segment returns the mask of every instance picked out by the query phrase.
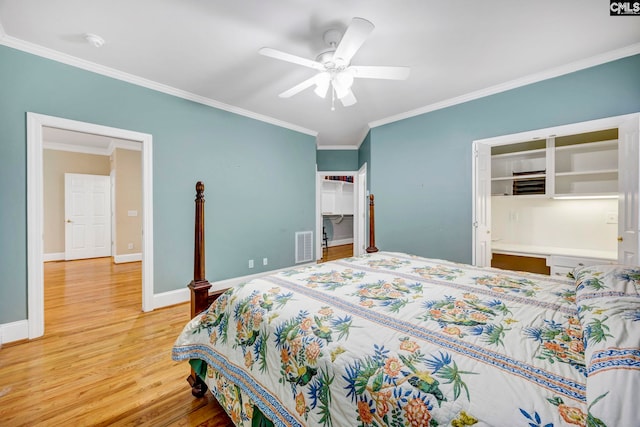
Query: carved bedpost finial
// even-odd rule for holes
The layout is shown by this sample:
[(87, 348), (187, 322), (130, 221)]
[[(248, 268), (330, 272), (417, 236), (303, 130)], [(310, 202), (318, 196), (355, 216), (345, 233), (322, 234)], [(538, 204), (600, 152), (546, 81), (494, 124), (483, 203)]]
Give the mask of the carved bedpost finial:
[(199, 180), (196, 184), (196, 201), (200, 200), (204, 201), (204, 184), (200, 181)]
[(374, 213), (374, 195), (370, 193), (369, 198), (369, 247), (367, 247), (366, 252), (369, 253), (378, 252), (378, 248), (375, 245), (375, 236)]

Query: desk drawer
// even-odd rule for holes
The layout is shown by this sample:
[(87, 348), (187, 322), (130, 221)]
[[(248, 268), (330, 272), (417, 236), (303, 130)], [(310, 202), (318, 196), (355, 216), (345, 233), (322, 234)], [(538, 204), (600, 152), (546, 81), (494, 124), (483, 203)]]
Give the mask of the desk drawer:
[(617, 261), (603, 259), (562, 256), (555, 256), (551, 256), (551, 275), (566, 276), (566, 274), (572, 272), (575, 268), (585, 266), (608, 264), (615, 264)]
[(522, 271), (550, 275), (550, 270), (546, 263), (546, 257), (522, 256), (505, 254), (493, 253), (492, 257), (491, 266), (495, 268), (498, 268), (517, 271)]
[(574, 268), (570, 267), (560, 266), (551, 265), (551, 275), (556, 276), (564, 277), (568, 277), (569, 274), (573, 272)]

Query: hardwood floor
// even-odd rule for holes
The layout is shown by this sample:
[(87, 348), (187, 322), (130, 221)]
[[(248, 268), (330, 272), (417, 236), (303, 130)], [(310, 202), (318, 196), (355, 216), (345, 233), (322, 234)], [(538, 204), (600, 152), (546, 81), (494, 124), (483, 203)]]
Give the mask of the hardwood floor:
[(185, 379), (190, 367), (186, 362), (173, 362), (170, 348), (190, 316), (188, 303), (144, 313), (141, 309), (141, 263), (112, 264), (111, 258), (45, 263), (45, 336), (36, 340), (4, 346), (0, 351), (0, 426), (74, 426), (97, 425), (208, 426), (225, 427), (233, 425), (222, 409), (210, 394), (201, 399), (194, 398)]
[(345, 258), (353, 256), (353, 244), (346, 244), (348, 245), (333, 246), (323, 250), (323, 258), (318, 262), (325, 262)]

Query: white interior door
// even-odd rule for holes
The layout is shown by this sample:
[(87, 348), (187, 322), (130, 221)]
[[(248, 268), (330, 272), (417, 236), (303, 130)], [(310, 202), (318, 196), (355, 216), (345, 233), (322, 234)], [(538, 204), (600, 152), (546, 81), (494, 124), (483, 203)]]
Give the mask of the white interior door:
[(66, 173), (65, 178), (65, 260), (111, 256), (111, 205), (110, 176), (104, 176)]
[(473, 264), (479, 266), (491, 266), (491, 148), (489, 144), (478, 143), (474, 143), (474, 157), (473, 166), (474, 170), (472, 174), (476, 181), (474, 187), (475, 192), (474, 201), (474, 220), (473, 224), (474, 230), (473, 237), (474, 243), (473, 260)]
[(315, 241), (316, 251), (316, 261), (320, 261), (323, 256), (323, 252), (322, 245), (323, 243), (322, 226), (323, 219), (322, 214), (322, 199), (321, 194), (322, 190), (321, 183), (321, 177), (317, 170), (317, 164), (316, 166), (316, 231), (315, 235), (316, 237)]
[(638, 265), (640, 260), (638, 256), (639, 208), (639, 181), (638, 183), (640, 156), (639, 142), (640, 138), (640, 119), (636, 116), (619, 126), (618, 143), (618, 165), (619, 175), (618, 179), (619, 191), (618, 224), (618, 262), (627, 265)]
[(366, 179), (366, 163), (359, 170), (355, 180), (355, 184), (354, 219), (354, 233), (353, 256), (359, 256), (365, 253), (366, 243), (366, 210), (367, 206), (366, 201), (366, 190), (367, 186)]

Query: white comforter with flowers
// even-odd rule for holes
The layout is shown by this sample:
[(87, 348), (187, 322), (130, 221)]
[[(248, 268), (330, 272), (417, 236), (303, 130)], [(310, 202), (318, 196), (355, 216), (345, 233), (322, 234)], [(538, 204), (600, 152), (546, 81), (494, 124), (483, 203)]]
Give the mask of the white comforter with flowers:
[(261, 413), (278, 426), (557, 426), (578, 425), (615, 427), (640, 425), (637, 406), (640, 386), (640, 269), (617, 267), (589, 267), (576, 272), (576, 280), (483, 268), (395, 253), (380, 253), (281, 272), (234, 288), (222, 295), (209, 309), (189, 322), (173, 347), (174, 360), (199, 359), (207, 363), (207, 384), (236, 425), (251, 426), (251, 420)]

